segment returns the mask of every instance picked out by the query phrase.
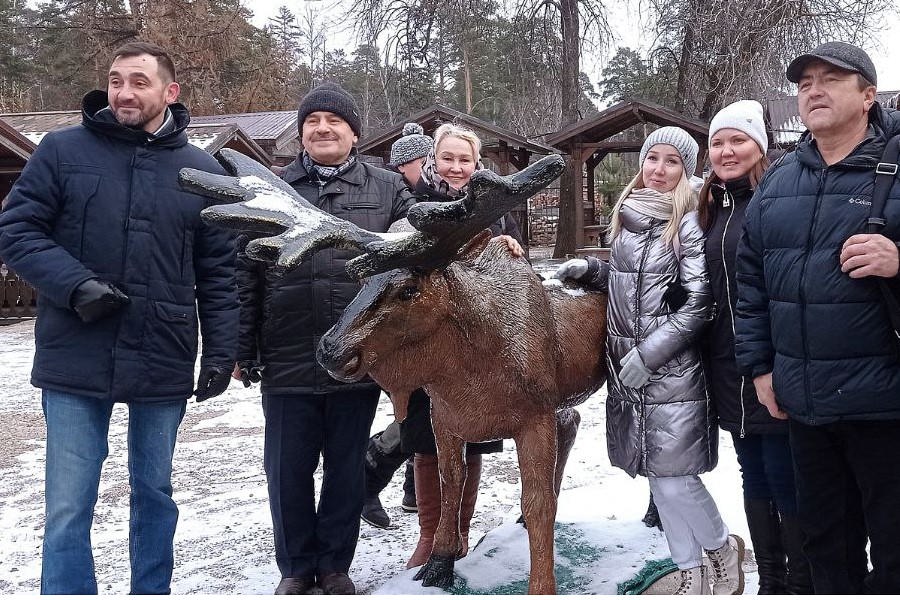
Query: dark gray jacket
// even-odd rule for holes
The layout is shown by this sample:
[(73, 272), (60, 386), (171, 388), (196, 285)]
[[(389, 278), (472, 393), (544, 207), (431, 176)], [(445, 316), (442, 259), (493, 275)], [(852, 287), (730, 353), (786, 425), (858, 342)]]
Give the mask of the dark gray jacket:
[[(626, 205), (620, 212), (622, 228), (611, 247), (608, 288), (607, 341), (608, 392), (607, 401), (607, 443), (610, 461), (631, 475), (678, 476), (703, 473), (713, 468), (717, 461), (717, 423), (712, 405), (707, 395), (697, 340), (712, 315), (712, 302), (704, 252), (704, 238), (695, 213), (690, 213), (683, 218), (679, 228), (680, 249), (677, 256), (671, 245), (664, 245), (661, 238), (666, 222), (640, 214)], [(653, 373), (648, 383), (640, 389), (626, 387), (619, 382), (620, 361), (635, 345), (646, 367)], [(671, 306), (669, 287), (679, 286), (687, 293), (680, 307)]]
[[(240, 339), (238, 360), (258, 360), (264, 367), (262, 383), (263, 391), (279, 393), (326, 393), (330, 391), (378, 387), (369, 378), (349, 385), (333, 380), (316, 362), (315, 353), (320, 338), (338, 319), (342, 312), (359, 291), (359, 284), (348, 276), (344, 268), (346, 261), (356, 255), (351, 251), (327, 249), (317, 253), (311, 260), (290, 272), (283, 273), (238, 254), (238, 280), (241, 303)], [(346, 172), (331, 179), (321, 186), (310, 177), (299, 158), (286, 167), (281, 177), (310, 202), (321, 209), (373, 232), (385, 232), (393, 222), (403, 218), (414, 200), (399, 175), (359, 161)]]

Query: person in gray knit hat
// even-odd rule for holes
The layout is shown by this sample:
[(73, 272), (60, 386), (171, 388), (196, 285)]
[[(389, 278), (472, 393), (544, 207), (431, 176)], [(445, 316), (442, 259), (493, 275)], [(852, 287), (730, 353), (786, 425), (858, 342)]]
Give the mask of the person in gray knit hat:
[(391, 147), (390, 164), (399, 171), (411, 189), (414, 189), (421, 174), (421, 168), (426, 156), (431, 150), (433, 146), (432, 138), (424, 134), (424, 129), (417, 122), (405, 123), (401, 137), (397, 139)]
[(695, 197), (688, 176), (696, 169), (698, 145), (683, 128), (666, 127), (650, 133), (640, 152), (641, 168), (623, 192), (612, 211), (609, 263), (592, 258), (570, 260), (559, 268), (554, 277), (574, 279), (586, 287), (608, 292), (606, 363), (607, 369), (607, 446), (610, 462), (630, 475), (646, 475), (677, 571), (677, 594), (740, 594), (743, 589), (743, 540), (729, 532), (714, 501), (699, 475), (716, 467), (718, 429), (707, 394), (698, 338), (710, 319), (713, 309), (704, 251), (705, 239), (697, 219)]

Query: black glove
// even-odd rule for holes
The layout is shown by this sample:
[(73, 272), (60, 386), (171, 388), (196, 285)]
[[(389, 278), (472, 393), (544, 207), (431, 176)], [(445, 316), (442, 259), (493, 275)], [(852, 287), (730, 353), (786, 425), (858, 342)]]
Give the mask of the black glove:
[(198, 403), (207, 399), (215, 397), (223, 393), (228, 387), (231, 377), (231, 369), (223, 367), (211, 366), (201, 367), (197, 383), (197, 389), (193, 392)]
[(73, 293), (72, 306), (83, 322), (89, 323), (105, 317), (117, 311), (122, 307), (130, 303), (130, 298), (112, 284), (95, 278), (86, 281), (77, 287)]
[(262, 373), (265, 367), (256, 361), (250, 360), (246, 361), (238, 361), (238, 367), (240, 371), (241, 380), (245, 388), (249, 388), (252, 383), (260, 383), (262, 378)]

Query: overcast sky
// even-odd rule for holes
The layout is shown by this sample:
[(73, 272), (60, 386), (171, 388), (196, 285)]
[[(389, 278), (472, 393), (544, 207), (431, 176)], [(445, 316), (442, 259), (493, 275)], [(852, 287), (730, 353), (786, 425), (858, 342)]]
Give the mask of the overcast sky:
[[(587, 48), (582, 59), (582, 69), (596, 84), (606, 63), (620, 45), (635, 48), (644, 54), (652, 40), (648, 37), (643, 40), (639, 39), (641, 28), (647, 25), (647, 18), (635, 8), (638, 3), (634, 0), (624, 2), (606, 2), (607, 9), (611, 12), (609, 23), (624, 25), (616, 30), (618, 38), (610, 44), (611, 49), (604, 53), (596, 53)], [(343, 21), (343, 8), (350, 0), (253, 0), (252, 4), (254, 15), (253, 22), (258, 26), (266, 25), (267, 19), (277, 14), (278, 6), (285, 5), (296, 14), (304, 13), (308, 7), (313, 7), (320, 13), (324, 14), (331, 24), (331, 34), (326, 47), (332, 49), (339, 46), (354, 47), (351, 25)], [(885, 29), (873, 36), (871, 45), (867, 49), (875, 64), (879, 79), (879, 90), (900, 90), (900, 48), (897, 43), (900, 38), (900, 9), (884, 16)], [(884, 42), (890, 42), (894, 47), (890, 53)], [(252, 5), (248, 0), (244, 0), (245, 5)]]

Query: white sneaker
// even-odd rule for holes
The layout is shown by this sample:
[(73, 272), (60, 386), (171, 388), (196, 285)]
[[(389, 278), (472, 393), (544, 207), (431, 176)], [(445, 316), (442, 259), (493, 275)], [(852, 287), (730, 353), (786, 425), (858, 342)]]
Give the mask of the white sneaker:
[(673, 593), (675, 595), (710, 595), (711, 592), (707, 575), (705, 571), (705, 567), (700, 566), (690, 569), (684, 569), (679, 572), (681, 579), (679, 586)]
[(717, 595), (739, 595), (743, 593), (744, 587), (744, 576), (741, 566), (743, 561), (745, 545), (743, 539), (736, 535), (729, 535), (725, 543), (721, 548), (706, 551), (711, 564), (712, 594)]

